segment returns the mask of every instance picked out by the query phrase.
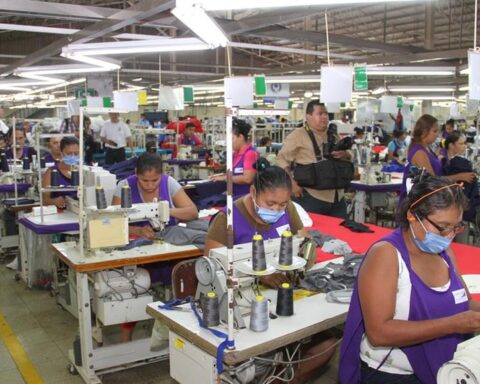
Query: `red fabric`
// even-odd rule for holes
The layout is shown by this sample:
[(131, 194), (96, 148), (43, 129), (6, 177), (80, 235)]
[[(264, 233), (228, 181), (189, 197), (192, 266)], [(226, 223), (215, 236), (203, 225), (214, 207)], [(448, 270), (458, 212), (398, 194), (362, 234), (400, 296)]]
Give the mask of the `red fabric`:
[(171, 122), (167, 125), (166, 129), (170, 129), (175, 131), (176, 133), (177, 129), (177, 123), (178, 125), (178, 131), (181, 135), (184, 132), (186, 124), (191, 123), (195, 125), (195, 132), (198, 133), (204, 133), (201, 122), (196, 118), (195, 117), (191, 117), (184, 120), (179, 121), (178, 123), (176, 122)]
[(372, 151), (375, 153), (380, 153), (385, 150), (386, 146), (384, 145), (375, 145), (374, 147), (373, 145)]
[[(309, 213), (313, 223), (312, 229), (316, 229), (323, 233), (331, 235), (348, 243), (354, 252), (359, 253), (365, 253), (372, 244), (376, 241), (390, 233), (393, 230), (370, 224), (365, 224), (375, 232), (373, 233), (356, 233), (351, 231), (345, 227), (339, 225), (342, 219), (316, 214)], [(460, 273), (465, 274), (480, 274), (480, 248), (478, 247), (456, 243), (452, 243), (452, 247), (458, 266)], [(317, 262), (327, 261), (339, 257), (332, 254), (322, 252), (320, 248), (317, 248)], [(480, 294), (473, 294), (472, 297), (476, 300), (480, 300)]]

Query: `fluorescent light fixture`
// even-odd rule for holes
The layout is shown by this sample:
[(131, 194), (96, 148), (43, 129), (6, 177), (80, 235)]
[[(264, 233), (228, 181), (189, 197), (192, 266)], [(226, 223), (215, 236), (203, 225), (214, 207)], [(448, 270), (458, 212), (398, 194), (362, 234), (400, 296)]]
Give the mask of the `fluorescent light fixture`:
[(135, 41), (108, 42), (102, 43), (72, 44), (62, 49), (62, 56), (72, 58), (76, 55), (90, 56), (105, 55), (130, 54), (137, 53), (162, 52), (184, 51), (205, 50), (210, 48), (207, 44), (196, 38), (179, 38), (171, 39), (166, 39), (143, 40)]
[(284, 116), (289, 115), (290, 111), (289, 110), (269, 109), (238, 109), (238, 116), (273, 116), (277, 115)]
[(308, 91), (304, 93), (304, 97), (307, 98), (311, 98), (313, 95), (313, 93)]
[(460, 70), (460, 74), (463, 75), (469, 75), (470, 73), (468, 66), (465, 68)]
[(367, 75), (370, 76), (442, 76), (455, 75), (456, 71), (456, 67), (434, 67), (412, 66), (408, 67), (396, 66), (371, 67), (367, 66)]
[(204, 9), (208, 11), (233, 10), (267, 8), (271, 8), (307, 6), (316, 6), (354, 4), (381, 3), (392, 2), (412, 2), (415, 0), (333, 0), (299, 0), (295, 1), (287, 0), (197, 0), (196, 2)]
[(407, 93), (412, 92), (452, 92), (456, 90), (456, 86), (388, 86), (388, 90), (394, 92), (403, 92)]
[(137, 82), (141, 81), (144, 79), (140, 77), (141, 78), (135, 78), (130, 81)]
[(469, 91), (469, 85), (467, 84), (468, 85), (464, 85), (460, 87), (459, 86), (459, 91)]
[(78, 29), (59, 28), (53, 27), (40, 26), (32, 25), (10, 24), (4, 23), (0, 23), (0, 30), (18, 31), (27, 32), (44, 33), (55, 34), (68, 35), (73, 34), (79, 31)]
[(379, 87), (375, 89), (372, 92), (373, 95), (378, 95), (386, 92), (386, 89), (383, 87)]
[(126, 33), (123, 33), (112, 36), (113, 38), (129, 40), (150, 40), (167, 39), (170, 37), (166, 36), (162, 36), (154, 35), (140, 34)]
[[(229, 41), (229, 40), (222, 30), (215, 22), (212, 18), (210, 18), (202, 8), (190, 0), (176, 0), (176, 7), (170, 12), (176, 17), (206, 43), (212, 48), (215, 48), (219, 46), (225, 47)], [(231, 1), (226, 1), (227, 5)]]
[(454, 97), (452, 96), (441, 96), (425, 95), (423, 96), (420, 95), (416, 96), (409, 96), (409, 99), (412, 100), (416, 101), (427, 100), (454, 100)]

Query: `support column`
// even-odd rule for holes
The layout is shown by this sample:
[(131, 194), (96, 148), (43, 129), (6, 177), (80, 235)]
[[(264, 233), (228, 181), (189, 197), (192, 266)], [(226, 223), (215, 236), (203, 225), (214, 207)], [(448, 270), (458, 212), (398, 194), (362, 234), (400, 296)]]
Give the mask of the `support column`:
[(434, 50), (434, 37), (435, 29), (434, 10), (434, 6), (433, 2), (428, 2), (425, 6), (425, 28), (424, 47), (429, 50)]
[(422, 114), (428, 114), (432, 115), (432, 100), (423, 100), (422, 103)]

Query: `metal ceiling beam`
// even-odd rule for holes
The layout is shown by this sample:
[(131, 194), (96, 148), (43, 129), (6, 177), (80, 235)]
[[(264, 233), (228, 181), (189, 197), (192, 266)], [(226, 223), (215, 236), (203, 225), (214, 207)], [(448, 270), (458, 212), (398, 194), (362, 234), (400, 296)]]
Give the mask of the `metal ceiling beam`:
[[(175, 4), (174, 0), (142, 0), (141, 2), (125, 10), (120, 10), (111, 18), (97, 22), (72, 35), (66, 36), (14, 63), (1, 72), (6, 73), (11, 73), (17, 68), (21, 66), (28, 66), (55, 55), (61, 52), (63, 46), (73, 43), (81, 44), (90, 41), (127, 26), (134, 24), (168, 10), (172, 8)], [(132, 16), (132, 11), (136, 11), (135, 16)]]
[[(28, 16), (33, 14), (46, 16), (63, 16), (70, 17), (74, 15), (81, 18), (92, 19), (103, 19), (108, 18), (120, 20), (124, 19), (124, 15), (118, 15), (120, 9), (92, 6), (50, 2), (44, 1), (22, 0), (0, 0), (0, 11), (5, 11), (11, 13)], [(139, 14), (139, 11), (124, 11), (128, 13), (128, 17), (133, 17)]]
[[(413, 53), (425, 51), (424, 49), (418, 47), (390, 44), (364, 39), (353, 38), (346, 36), (333, 34), (329, 34), (329, 40), (331, 44), (354, 47), (360, 49), (368, 49), (377, 51), (401, 53)], [(295, 30), (279, 27), (275, 27), (268, 30), (249, 32), (248, 35), (257, 37), (283, 39), (300, 42), (310, 42), (316, 44), (322, 44), (326, 43), (326, 35), (320, 32)]]

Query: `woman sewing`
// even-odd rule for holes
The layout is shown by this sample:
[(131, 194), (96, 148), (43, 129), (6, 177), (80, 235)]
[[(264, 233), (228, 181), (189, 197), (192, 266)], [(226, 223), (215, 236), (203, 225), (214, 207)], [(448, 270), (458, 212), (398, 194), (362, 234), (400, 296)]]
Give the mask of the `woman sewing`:
[[(62, 138), (60, 145), (62, 160), (56, 163), (46, 171), (42, 179), (42, 185), (45, 189), (51, 187), (52, 173), (56, 173), (59, 186), (67, 187), (72, 185), (71, 180), (71, 176), (72, 166), (79, 166), (79, 142), (77, 138), (72, 136), (67, 136)], [(61, 191), (59, 192), (43, 192), (43, 199), (45, 205), (54, 205), (58, 208), (62, 209), (66, 207), (65, 198), (66, 196), (77, 197), (77, 191)]]
[(450, 244), (454, 237), (463, 230), (462, 214), (467, 201), (461, 186), (446, 178), (427, 175), (423, 180), (415, 183), (400, 209), (398, 220), (400, 227), (373, 245), (367, 253), (358, 274), (346, 322), (342, 346), (340, 366), (340, 380), (341, 384), (362, 383), (412, 383), (435, 384), (438, 369), (452, 358), (458, 344), (466, 339), (467, 335), (480, 330), (480, 304), (472, 300), (458, 271)]
[[(233, 119), (232, 132), (232, 144), (234, 152), (233, 163), (233, 192), (234, 200), (249, 193), (250, 187), (255, 177), (256, 172), (253, 165), (259, 156), (249, 141), (249, 135), (251, 126), (243, 120)], [(215, 181), (226, 181), (226, 174), (216, 175), (210, 177), (210, 180)]]
[[(15, 150), (16, 160), (22, 160), (27, 157), (31, 163), (33, 156), (37, 154), (34, 148), (30, 147), (26, 145), (26, 131), (22, 128), (17, 128), (15, 131), (15, 143), (16, 147)], [(13, 129), (10, 129), (8, 133), (8, 142), (12, 147), (6, 151), (7, 159), (14, 159), (13, 148)]]
[[(188, 196), (177, 181), (171, 177), (162, 173), (162, 162), (160, 156), (153, 153), (145, 152), (138, 157), (135, 174), (119, 182), (112, 201), (112, 205), (120, 205), (121, 201), (121, 193), (122, 187), (128, 185), (132, 193), (132, 203), (150, 203), (156, 200), (165, 200), (169, 202), (170, 225), (175, 224), (176, 220), (183, 221), (190, 221), (198, 218), (198, 211), (195, 205)], [(146, 221), (142, 223), (134, 223), (129, 226), (129, 235), (147, 238), (153, 240), (156, 235), (153, 229)]]
[[(294, 205), (290, 200), (292, 189), (291, 179), (284, 169), (277, 166), (270, 166), (266, 160), (262, 158), (255, 163), (257, 174), (253, 181), (248, 194), (235, 201), (233, 205), (234, 231), (234, 245), (251, 242), (253, 235), (259, 233), (265, 239), (279, 238), (287, 228), (294, 234), (304, 237), (308, 236)], [(330, 360), (334, 353), (336, 340), (327, 334), (314, 335), (312, 342), (306, 344), (302, 357), (307, 358), (325, 352), (319, 356), (306, 361), (299, 364), (295, 371), (294, 379), (289, 383), (304, 383), (315, 375), (316, 371)], [(210, 249), (226, 246), (227, 241), (226, 222), (226, 216), (225, 211), (221, 211), (211, 220), (205, 246), (205, 252), (207, 256)], [(284, 282), (290, 282), (286, 275), (280, 273), (262, 277), (261, 283), (274, 289)]]

